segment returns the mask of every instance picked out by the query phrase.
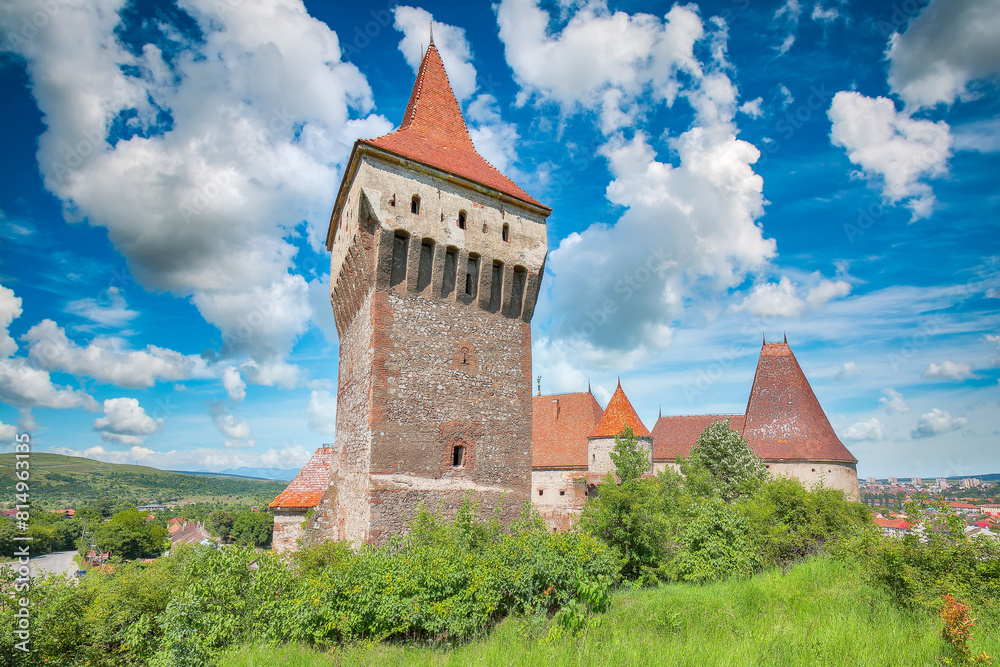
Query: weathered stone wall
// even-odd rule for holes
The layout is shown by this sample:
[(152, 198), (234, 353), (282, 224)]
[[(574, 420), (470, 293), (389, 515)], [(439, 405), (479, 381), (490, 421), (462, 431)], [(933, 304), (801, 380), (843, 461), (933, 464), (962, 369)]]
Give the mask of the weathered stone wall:
[(796, 478), (801, 481), (807, 489), (819, 483), (826, 487), (842, 490), (848, 500), (860, 501), (859, 487), (855, 464), (824, 462), (797, 462), (793, 463), (764, 461), (769, 473), (773, 476), (783, 476)]
[(274, 511), (274, 521), (272, 541), (272, 548), (279, 552), (295, 550), (303, 533), (302, 525), (305, 520), (306, 511), (286, 511), (278, 509)]
[[(604, 474), (615, 471), (615, 467), (610, 457), (615, 445), (614, 436), (604, 438), (588, 438), (588, 472), (593, 473), (599, 473)], [(636, 438), (640, 447), (648, 454), (649, 471), (653, 469), (652, 448), (652, 438), (647, 436), (640, 436)]]
[(587, 500), (587, 488), (585, 471), (575, 470), (534, 470), (531, 477), (531, 500), (534, 507), (550, 529), (562, 531), (570, 529), (577, 521)]

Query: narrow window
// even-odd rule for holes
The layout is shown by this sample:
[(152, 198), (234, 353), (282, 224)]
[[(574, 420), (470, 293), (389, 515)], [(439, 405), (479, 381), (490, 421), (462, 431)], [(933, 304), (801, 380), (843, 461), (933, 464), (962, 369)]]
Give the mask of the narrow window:
[(396, 196), (394, 193), (390, 202), (389, 202), (391, 207), (395, 207), (396, 205)]
[(413, 195), (411, 202), (411, 213), (416, 214), (420, 214), (420, 197), (417, 195)]
[(431, 283), (434, 248), (434, 241), (431, 239), (423, 239), (420, 250), (419, 267), (418, 271), (417, 292), (422, 291)]
[(510, 241), (510, 231), (509, 226), (506, 222), (502, 228), (502, 239), (505, 243)]
[(489, 311), (494, 312), (499, 312), (501, 301), (503, 270), (503, 263), (495, 259), (492, 267)]
[(458, 250), (454, 247), (449, 247), (446, 249), (441, 297), (448, 297), (454, 291), (456, 282), (457, 266), (457, 258)]
[(565, 490), (560, 490), (559, 495), (561, 496), (565, 496)]
[(405, 281), (409, 238), (404, 232), (396, 232), (393, 243), (392, 263), (391, 268), (390, 285), (395, 286)]
[(542, 489), (538, 489), (538, 494), (539, 496), (543, 495), (543, 491)]
[(474, 256), (471, 253), (468, 259), (465, 284), (465, 295), (473, 298), (477, 296), (478, 275), (479, 259), (478, 255)]
[(463, 210), (458, 212), (458, 227), (463, 230), (467, 229), (466, 228), (466, 219), (467, 213)]
[(509, 317), (519, 317), (522, 309), (523, 298), (526, 282), (527, 273), (524, 267), (518, 266), (514, 268), (513, 275), (511, 299), (509, 306)]
[(465, 447), (461, 445), (454, 446), (453, 455), (453, 467), (462, 467), (464, 464), (464, 459)]

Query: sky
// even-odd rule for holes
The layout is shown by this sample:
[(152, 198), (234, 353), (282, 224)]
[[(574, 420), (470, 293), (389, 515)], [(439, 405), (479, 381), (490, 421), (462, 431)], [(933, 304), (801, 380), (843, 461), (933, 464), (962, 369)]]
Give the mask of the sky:
[(659, 415), (741, 413), (749, 396), (761, 343), (787, 339), (839, 437), (857, 458), (859, 476), (948, 476), (1000, 472), (1000, 39), (1000, 4), (992, 0), (717, 0), (695, 3), (506, 0), (476, 3), (317, 2), (296, 0), (8, 0), (0, 9), (0, 443), (29, 432), (36, 450), (182, 470), (300, 467), (319, 445), (334, 442), (338, 342), (328, 298), (329, 257), (324, 240), (334, 200), (353, 142), (390, 132), (402, 118), (430, 25), (477, 150), (548, 207), (548, 261), (532, 328), (534, 372), (545, 394), (587, 390), (606, 403), (618, 379), (649, 429)]

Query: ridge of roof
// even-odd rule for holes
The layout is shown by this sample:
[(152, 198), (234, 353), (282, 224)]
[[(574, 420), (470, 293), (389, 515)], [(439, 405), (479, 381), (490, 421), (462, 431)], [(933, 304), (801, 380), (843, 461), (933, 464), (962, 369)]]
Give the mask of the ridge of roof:
[(588, 437), (592, 438), (599, 437), (612, 437), (617, 435), (627, 426), (631, 427), (636, 437), (651, 437), (649, 430), (644, 426), (624, 392), (619, 379), (617, 388), (604, 411), (602, 418)]
[(763, 344), (747, 406), (745, 423), (742, 434), (756, 454), (763, 459), (782, 460), (818, 460), (857, 463), (856, 459), (838, 438), (787, 342)]
[(394, 132), (361, 142), (442, 170), (488, 187), (529, 204), (549, 210), (484, 159), (475, 149), (437, 48), (431, 43), (424, 54), (401, 124)]
[(332, 457), (337, 448), (334, 447), (320, 447), (281, 494), (267, 506), (272, 509), (311, 508), (317, 506), (322, 497), (329, 487), (329, 479)]

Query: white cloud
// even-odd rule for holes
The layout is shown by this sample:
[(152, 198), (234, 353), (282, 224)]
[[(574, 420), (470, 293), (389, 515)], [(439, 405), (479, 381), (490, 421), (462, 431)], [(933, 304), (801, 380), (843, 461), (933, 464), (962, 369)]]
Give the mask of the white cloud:
[(6, 445), (12, 443), (18, 435), (18, 430), (16, 426), (6, 424), (0, 421), (0, 444)]
[(763, 116), (762, 104), (763, 100), (760, 96), (744, 103), (738, 107), (739, 111), (755, 119)]
[[(476, 70), (471, 63), (472, 57), (471, 49), (466, 37), (464, 29), (434, 21), (433, 28), (435, 46), (440, 55), (456, 97), (461, 102), (470, 98), (476, 89)], [(420, 47), (426, 48), (429, 43), (432, 15), (424, 9), (407, 6), (399, 6), (394, 10), (395, 20), (394, 28), (404, 33), (398, 47), (415, 73), (418, 71), (423, 55)]]
[(317, 433), (329, 435), (336, 434), (336, 419), (337, 401), (336, 396), (325, 390), (312, 390), (306, 412), (308, 427)]
[(516, 148), (519, 138), (515, 124), (503, 121), (497, 107), (497, 100), (493, 95), (481, 94), (468, 106), (466, 117), (470, 124), (470, 136), (478, 152), (491, 164), (501, 172), (511, 176), (516, 176), (516, 171), (511, 171), (511, 167), (517, 160)]
[(299, 468), (303, 466), (312, 456), (314, 452), (308, 451), (298, 444), (284, 446), (280, 449), (271, 448), (261, 455), (260, 460), (260, 466), (284, 469)]
[[(139, 30), (121, 30), (121, 0), (97, 0), (85, 3), (62, 3), (32, 40), (12, 42), (26, 63), (31, 88), (47, 125), (38, 142), (38, 163), (47, 189), (62, 201), (67, 218), (106, 228), (109, 238), (144, 287), (192, 297), (206, 320), (218, 327), (231, 347), (263, 364), (282, 359), (304, 329), (310, 313), (303, 279), (289, 274), (297, 249), (289, 239), (304, 222), (313, 249), (321, 249), (339, 171), (356, 136), (379, 136), (392, 127), (383, 117), (368, 114), (374, 103), (366, 79), (354, 65), (342, 62), (339, 40), (326, 24), (308, 15), (300, 0), (241, 4), (238, 10), (212, 0), (191, 0), (182, 5), (197, 25), (198, 39), (170, 24), (165, 16)], [(257, 297), (279, 291), (284, 298), (271, 322), (243, 336), (243, 326), (258, 314)], [(9, 29), (31, 19), (39, 5), (31, 0), (16, 0), (1, 5), (0, 27)], [(154, 44), (122, 43), (150, 30), (162, 30), (176, 47), (166, 56)]]
[(693, 54), (694, 43), (703, 37), (702, 21), (692, 7), (674, 5), (663, 20), (648, 14), (611, 13), (603, 2), (589, 3), (579, 8), (557, 34), (548, 30), (553, 18), (533, 0), (502, 0), (495, 8), (507, 59), (522, 90), (517, 99), (522, 103), (534, 95), (558, 104), (566, 114), (578, 106), (600, 111), (604, 131), (608, 134), (629, 123), (638, 113), (637, 99), (650, 92), (654, 99), (671, 105), (681, 88), (676, 75), (680, 70), (697, 77), (701, 75), (699, 63)]
[(331, 305), (330, 286), (330, 275), (326, 273), (312, 280), (308, 284), (309, 291), (308, 295), (309, 305), (312, 312), (311, 319), (313, 323), (323, 334), (327, 342), (331, 344), (337, 344), (339, 339), (336, 327), (336, 323)]
[(920, 419), (916, 428), (911, 433), (912, 438), (919, 438), (928, 437), (939, 434), (959, 430), (967, 425), (968, 419), (964, 417), (953, 417), (946, 411), (936, 408), (934, 408), (931, 412), (923, 414)]
[(107, 441), (112, 441), (131, 446), (135, 446), (144, 444), (142, 436), (147, 436), (155, 433), (163, 428), (163, 418), (153, 419), (147, 415), (145, 411), (139, 404), (137, 399), (124, 397), (104, 400), (103, 407), (105, 416), (96, 419), (93, 424), (94, 430), (100, 433), (101, 437)]
[(834, 377), (835, 381), (842, 381), (849, 378), (858, 376), (863, 374), (863, 372), (855, 362), (846, 362), (837, 372)]
[(64, 330), (51, 320), (46, 319), (31, 328), (22, 338), (29, 343), (29, 357), (38, 368), (51, 371), (60, 371), (93, 378), (128, 388), (152, 387), (158, 380), (176, 380), (212, 377), (205, 361), (198, 356), (181, 354), (175, 351), (150, 345), (143, 350), (129, 350), (120, 338), (98, 337), (85, 347), (78, 346), (67, 338)]
[(849, 427), (844, 433), (844, 438), (852, 440), (857, 440), (880, 441), (884, 439), (884, 431), (885, 427), (877, 418), (873, 417), (868, 420), (857, 422)]
[(975, 377), (972, 372), (971, 365), (966, 363), (959, 363), (948, 360), (946, 360), (940, 364), (930, 363), (928, 367), (921, 377), (925, 379), (936, 379), (957, 380), (959, 381)]
[(82, 457), (112, 463), (124, 464), (129, 463), (143, 463), (147, 464), (158, 463), (161, 455), (150, 449), (136, 445), (127, 450), (106, 451), (102, 446), (97, 445), (81, 451), (59, 446), (50, 447), (48, 451), (52, 453), (68, 456)]
[(229, 366), (223, 370), (222, 381), (223, 385), (227, 392), (228, 397), (231, 402), (236, 403), (245, 399), (246, 395), (246, 384), (243, 380), (237, 368)]
[(889, 415), (906, 413), (910, 411), (910, 407), (906, 403), (901, 393), (892, 388), (884, 388), (881, 392), (885, 395), (879, 399), (880, 405), (881, 403), (885, 410)]
[(228, 448), (254, 448), (255, 442), (251, 437), (251, 432), (249, 424), (228, 412), (225, 405), (222, 401), (209, 402), (210, 411), (214, 421), (221, 434), (225, 436), (224, 446)]
[(989, 359), (989, 363), (994, 366), (1000, 366), (1000, 335), (987, 334), (982, 338), (986, 342), (995, 345), (997, 354)]
[(761, 282), (755, 285), (741, 303), (730, 307), (731, 312), (747, 311), (754, 315), (767, 316), (797, 317), (807, 311), (820, 308), (832, 299), (844, 297), (851, 292), (851, 285), (843, 280), (835, 280), (823, 279), (818, 272), (810, 275), (810, 279), (816, 283), (806, 291), (804, 298), (799, 296), (799, 286), (786, 276), (782, 276), (777, 283), (771, 282)]
[(783, 84), (779, 84), (778, 88), (781, 99), (781, 106), (783, 109), (788, 107), (793, 103), (795, 99), (793, 95), (789, 89)]
[(813, 7), (810, 17), (814, 21), (825, 23), (831, 23), (837, 20), (841, 15), (837, 7), (833, 5), (826, 7), (818, 1)]
[(788, 52), (794, 44), (799, 23), (802, 12), (802, 8), (799, 0), (787, 0), (784, 4), (776, 10), (773, 19), (776, 24), (788, 31), (781, 44), (776, 47), (779, 56), (783, 55)]
[(973, 97), (976, 93), (968, 85), (977, 80), (995, 78), (1000, 71), (1000, 42), (995, 38), (1000, 32), (1000, 4), (993, 0), (932, 0), (908, 25), (904, 33), (891, 36), (887, 55), (890, 62), (888, 80), (891, 87), (910, 107), (917, 108), (953, 103), (956, 99)]
[(832, 126), (830, 135), (832, 144), (845, 148), (850, 160), (861, 167), (863, 176), (881, 181), (883, 198), (893, 203), (905, 201), (912, 214), (912, 220), (930, 217), (935, 201), (933, 191), (923, 180), (947, 174), (947, 161), (951, 154), (951, 137), (946, 122), (914, 119), (906, 112), (897, 112), (892, 100), (883, 97), (871, 98), (852, 91), (841, 91), (835, 95), (828, 113)]
[(104, 292), (100, 298), (89, 298), (71, 301), (67, 304), (66, 312), (82, 317), (104, 327), (119, 329), (124, 327), (139, 315), (138, 311), (128, 309), (125, 299), (117, 287), (111, 286)]
[(84, 391), (54, 384), (48, 372), (30, 366), (24, 358), (0, 359), (0, 401), (23, 408), (45, 407), (58, 409), (81, 408), (94, 411), (99, 409), (98, 403)]
[(0, 284), (0, 358), (10, 357), (17, 351), (18, 345), (9, 334), (9, 325), (22, 314), (21, 298), (15, 296), (14, 291)]

